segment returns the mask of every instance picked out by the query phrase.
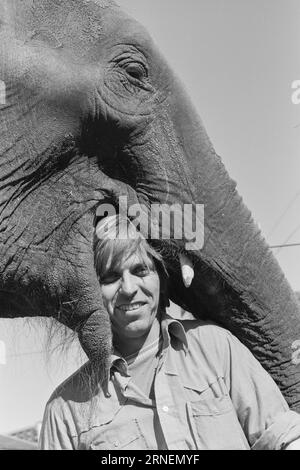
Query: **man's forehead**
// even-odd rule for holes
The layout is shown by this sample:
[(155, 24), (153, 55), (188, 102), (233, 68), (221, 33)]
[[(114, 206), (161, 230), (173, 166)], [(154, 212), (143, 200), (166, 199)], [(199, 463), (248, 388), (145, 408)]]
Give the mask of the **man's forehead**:
[(128, 256), (124, 261), (124, 265), (130, 266), (142, 264), (146, 264), (150, 266), (154, 264), (152, 258), (146, 251), (147, 250), (142, 250), (145, 252), (138, 253), (134, 253)]
[(123, 271), (132, 269), (140, 265), (145, 265), (152, 269), (156, 267), (152, 258), (146, 251), (144, 248), (138, 250), (138, 252), (130, 253), (119, 258), (119, 260), (113, 257), (109, 259), (106, 265), (106, 270), (116, 270)]

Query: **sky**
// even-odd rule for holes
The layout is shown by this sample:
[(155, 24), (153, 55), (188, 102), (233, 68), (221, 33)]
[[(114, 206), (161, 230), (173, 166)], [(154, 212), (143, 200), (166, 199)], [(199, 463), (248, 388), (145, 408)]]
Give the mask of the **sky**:
[[(300, 0), (118, 0), (119, 4), (145, 25), (172, 67), (182, 80), (204, 123), (215, 149), (222, 159), (230, 175), (237, 183), (237, 188), (271, 246), (300, 243), (300, 105), (292, 102), (292, 82), (300, 79)], [(85, 357), (76, 344), (64, 356), (58, 351), (52, 354), (50, 363), (46, 356), (44, 342), (45, 333), (41, 327), (33, 321), (29, 325), (22, 320), (0, 321), (0, 339), (6, 342), (7, 365), (0, 365), (0, 432), (9, 432), (24, 426), (33, 424), (41, 419), (44, 406), (55, 386), (79, 366)], [(273, 250), (285, 274), (293, 289), (300, 291), (300, 245)]]

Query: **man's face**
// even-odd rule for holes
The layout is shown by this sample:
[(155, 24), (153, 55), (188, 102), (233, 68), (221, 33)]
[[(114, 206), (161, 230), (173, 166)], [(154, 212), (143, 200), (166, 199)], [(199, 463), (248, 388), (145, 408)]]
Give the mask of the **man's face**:
[(149, 257), (147, 263), (141, 260), (137, 255), (133, 254), (116, 270), (107, 269), (101, 276), (101, 288), (104, 304), (108, 311), (111, 321), (113, 331), (119, 338), (126, 339), (147, 337), (156, 316), (159, 304), (160, 290), (160, 280), (153, 262)]

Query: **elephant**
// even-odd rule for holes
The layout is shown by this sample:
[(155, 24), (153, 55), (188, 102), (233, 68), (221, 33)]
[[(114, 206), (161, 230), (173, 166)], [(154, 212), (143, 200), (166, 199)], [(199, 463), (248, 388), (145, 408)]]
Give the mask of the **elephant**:
[[(106, 375), (112, 344), (110, 322), (102, 303), (101, 292), (94, 265), (94, 234), (100, 211), (106, 204), (120, 210), (119, 200), (126, 200), (129, 207), (138, 204), (149, 212), (153, 204), (182, 207), (204, 207), (203, 244), (187, 251), (186, 239), (175, 238), (173, 229), (169, 238), (161, 236), (150, 242), (162, 252), (169, 276), (169, 299), (199, 318), (214, 322), (230, 330), (248, 347), (277, 383), (291, 408), (300, 412), (300, 368), (295, 346), (300, 338), (300, 310), (294, 294), (283, 273), (215, 150), (198, 115), (181, 82), (173, 72), (144, 27), (124, 12), (111, 0), (0, 0), (0, 82), (5, 85), (5, 98), (0, 105), (0, 292), (1, 318), (52, 317), (76, 332), (89, 360)], [(181, 276), (179, 254), (185, 254), (193, 265), (195, 275), (190, 288), (185, 285)]]

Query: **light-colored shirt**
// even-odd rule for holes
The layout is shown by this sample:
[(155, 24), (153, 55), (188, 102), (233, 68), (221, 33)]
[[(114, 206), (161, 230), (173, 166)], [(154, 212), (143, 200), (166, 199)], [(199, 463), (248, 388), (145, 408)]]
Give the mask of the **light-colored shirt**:
[(161, 321), (162, 345), (156, 363), (156, 370), (146, 374), (153, 373), (152, 394), (134, 382), (134, 370), (130, 374), (130, 368), (124, 359), (117, 355), (113, 356), (111, 362), (111, 377), (108, 383), (109, 397), (100, 388), (92, 399), (85, 380), (90, 374), (90, 363), (86, 364), (55, 390), (46, 407), (40, 439), (40, 449), (80, 449), (111, 450), (165, 449), (174, 450), (231, 449), (282, 449), (291, 442), (300, 437), (300, 415), (290, 410), (276, 384), (244, 345), (228, 331), (216, 325), (198, 320), (177, 321), (166, 315)]

